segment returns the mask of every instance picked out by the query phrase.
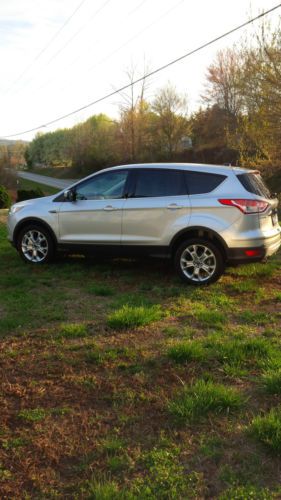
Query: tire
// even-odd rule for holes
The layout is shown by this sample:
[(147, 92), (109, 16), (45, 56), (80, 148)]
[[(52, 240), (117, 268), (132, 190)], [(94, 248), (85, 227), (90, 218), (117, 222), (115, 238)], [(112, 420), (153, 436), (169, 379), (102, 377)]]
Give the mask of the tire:
[(36, 265), (40, 265), (49, 262), (53, 259), (55, 252), (55, 246), (52, 238), (49, 232), (45, 227), (38, 224), (29, 224), (24, 227), (20, 232), (17, 239), (17, 249), (19, 253), (24, 261), (30, 264)]
[(195, 239), (186, 240), (180, 244), (176, 251), (174, 260), (175, 268), (180, 278), (186, 283), (197, 286), (207, 285), (216, 281), (220, 278), (223, 273), (225, 268), (225, 264), (222, 253), (214, 243), (207, 240), (199, 238), (193, 238)]

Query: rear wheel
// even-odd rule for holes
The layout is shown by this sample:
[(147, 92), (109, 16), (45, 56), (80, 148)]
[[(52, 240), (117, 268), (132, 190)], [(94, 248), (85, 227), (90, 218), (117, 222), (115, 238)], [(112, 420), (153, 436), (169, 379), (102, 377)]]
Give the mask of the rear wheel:
[(51, 236), (47, 229), (40, 225), (31, 224), (31, 225), (26, 226), (20, 231), (17, 242), (17, 248), (23, 260), (29, 263), (34, 264), (42, 264), (51, 261), (54, 255), (54, 244)]
[(177, 272), (181, 279), (187, 283), (198, 286), (208, 284), (217, 281), (223, 273), (225, 268), (224, 260), (221, 251), (210, 241), (199, 238), (184, 241), (178, 248), (175, 254), (175, 267)]

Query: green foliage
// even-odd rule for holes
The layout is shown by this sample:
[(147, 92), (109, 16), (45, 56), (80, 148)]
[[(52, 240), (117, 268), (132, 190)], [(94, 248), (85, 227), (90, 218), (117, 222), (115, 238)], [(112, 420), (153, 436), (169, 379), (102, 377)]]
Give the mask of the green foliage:
[(159, 306), (153, 306), (149, 307), (143, 306), (135, 307), (124, 305), (123, 307), (109, 315), (107, 320), (108, 324), (111, 328), (118, 329), (125, 329), (137, 327), (146, 325), (152, 322), (159, 320), (163, 315), (163, 314)]
[(272, 500), (274, 497), (270, 491), (266, 488), (261, 488), (251, 485), (245, 486), (234, 486), (230, 488), (225, 491), (219, 496), (219, 500)]
[(160, 499), (167, 500), (176, 500), (182, 498), (195, 498), (200, 480), (200, 475), (195, 473), (187, 474), (179, 461), (179, 450), (173, 446), (168, 449), (155, 447), (142, 458), (146, 469), (146, 473), (144, 477), (135, 481), (132, 488), (136, 498), (146, 500)]
[(113, 454), (113, 455), (122, 450), (125, 449), (124, 441), (118, 437), (115, 436), (111, 437), (109, 436), (100, 443), (102, 450), (109, 454)]
[(243, 311), (240, 316), (242, 320), (246, 323), (253, 323), (259, 325), (263, 325), (268, 323), (272, 321), (272, 315), (268, 313), (248, 310), (249, 311)]
[(22, 410), (18, 413), (18, 417), (29, 422), (36, 422), (44, 419), (48, 414), (48, 412), (43, 408), (36, 408), (34, 409), (26, 409)]
[(281, 455), (281, 408), (275, 408), (277, 409), (272, 409), (269, 413), (262, 416), (258, 416), (254, 418), (249, 429), (251, 434), (259, 441), (267, 447), (273, 452), (278, 455)]
[(17, 199), (16, 201), (18, 202), (26, 200), (38, 198), (46, 196), (45, 195), (41, 188), (37, 188), (35, 189), (31, 189), (27, 190), (21, 189), (17, 191)]
[(223, 453), (223, 443), (222, 439), (216, 436), (204, 436), (204, 437), (201, 443), (199, 451), (202, 456), (206, 457), (215, 461), (216, 462), (220, 459)]
[(184, 363), (192, 361), (215, 363), (214, 362), (222, 364), (225, 373), (233, 377), (238, 377), (246, 374), (245, 368), (252, 366), (278, 366), (281, 362), (279, 352), (273, 348), (271, 342), (264, 338), (250, 338), (218, 340), (212, 336), (210, 338), (195, 340), (181, 341), (173, 344), (167, 351), (167, 356), (177, 363)]
[(238, 392), (233, 389), (220, 384), (216, 384), (211, 381), (198, 380), (194, 385), (184, 387), (182, 391), (178, 394), (174, 400), (169, 403), (168, 408), (170, 412), (179, 423), (189, 423), (201, 418), (206, 417), (209, 413), (213, 413), (217, 414), (222, 413), (227, 414), (232, 411), (240, 408), (244, 402), (242, 397)]
[(174, 344), (173, 346), (169, 348), (168, 353), (168, 357), (177, 363), (183, 363), (191, 361), (200, 361), (204, 359), (206, 354), (208, 355), (207, 351), (203, 349), (202, 345), (198, 342), (185, 341), (187, 342), (179, 342)]
[(133, 496), (128, 492), (124, 489), (119, 487), (117, 483), (113, 481), (99, 481), (93, 480), (95, 481), (87, 481), (83, 487), (81, 491), (82, 497), (88, 500), (134, 500)]
[(76, 323), (70, 324), (72, 323), (67, 323), (61, 325), (58, 332), (56, 336), (58, 337), (67, 338), (77, 338), (86, 337), (88, 334), (87, 330), (87, 326), (83, 323)]
[(29, 442), (28, 440), (24, 438), (18, 437), (19, 438), (5, 439), (1, 442), (3, 448), (7, 450), (11, 450), (20, 448), (26, 446)]
[(281, 394), (281, 369), (280, 369), (276, 371), (270, 371), (264, 374), (262, 378), (262, 383), (265, 390), (270, 394)]
[(226, 322), (226, 318), (225, 314), (219, 311), (215, 310), (208, 310), (204, 308), (200, 308), (202, 309), (197, 312), (195, 311), (194, 315), (199, 321), (203, 323), (207, 326), (215, 328), (219, 328)]
[(105, 284), (92, 284), (87, 287), (88, 294), (89, 293), (99, 296), (110, 296), (114, 295), (115, 292), (113, 288)]
[(11, 204), (11, 198), (7, 190), (4, 186), (0, 185), (0, 209), (5, 208), (9, 208)]
[(52, 408), (46, 409), (42, 408), (26, 409), (22, 410), (18, 413), (18, 417), (28, 422), (37, 422), (42, 420), (48, 416), (49, 415), (56, 415), (54, 416), (64, 415), (70, 412), (70, 409), (67, 407), (63, 407), (61, 408)]

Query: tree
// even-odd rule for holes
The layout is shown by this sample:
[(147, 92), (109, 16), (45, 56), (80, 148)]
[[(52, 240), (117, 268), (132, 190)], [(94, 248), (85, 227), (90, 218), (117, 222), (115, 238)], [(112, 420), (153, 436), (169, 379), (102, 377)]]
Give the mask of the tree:
[(156, 118), (154, 126), (154, 132), (155, 138), (159, 145), (161, 152), (170, 159), (172, 159), (173, 155), (177, 152), (180, 141), (189, 131), (189, 123), (187, 119), (187, 99), (183, 96), (177, 93), (176, 89), (171, 84), (167, 84), (164, 88), (160, 89), (152, 104), (152, 110), (156, 113)]
[(229, 48), (223, 51), (219, 51), (213, 64), (210, 65), (207, 71), (207, 80), (206, 91), (203, 99), (209, 104), (218, 106), (225, 111), (231, 117), (237, 117), (241, 112), (243, 105), (243, 97), (241, 94), (241, 62), (243, 59), (240, 52), (236, 49), (231, 49)]
[(0, 185), (4, 186), (7, 188), (14, 188), (16, 184), (16, 178), (15, 173), (12, 168), (11, 161), (11, 159), (8, 145), (3, 144), (1, 145), (0, 146)]
[[(137, 85), (132, 83), (138, 78), (136, 68), (133, 63), (126, 72), (126, 75), (130, 84), (129, 91), (120, 93), (123, 101), (120, 106), (120, 118), (119, 120), (120, 142), (122, 149), (122, 155), (125, 161), (129, 160), (130, 162), (141, 161), (145, 159), (151, 143), (150, 136), (151, 127), (150, 126), (151, 111), (150, 106), (145, 97), (147, 89), (147, 82), (145, 78)], [(143, 75), (149, 71), (147, 65), (144, 63)]]
[(243, 79), (243, 91), (244, 105), (246, 118), (244, 118), (244, 136), (248, 140), (244, 140), (244, 148), (246, 152), (254, 147), (257, 151), (258, 157), (271, 163), (276, 163), (280, 161), (281, 147), (281, 35), (280, 24), (273, 31), (269, 25), (262, 25), (259, 31), (256, 35), (254, 42), (244, 53)]

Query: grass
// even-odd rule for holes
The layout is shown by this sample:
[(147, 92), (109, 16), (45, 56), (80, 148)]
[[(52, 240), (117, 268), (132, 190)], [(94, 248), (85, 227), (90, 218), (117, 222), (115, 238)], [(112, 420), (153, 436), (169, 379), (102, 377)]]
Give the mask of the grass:
[(246, 486), (237, 486), (239, 487), (234, 486), (228, 489), (222, 494), (219, 496), (219, 500), (271, 500), (276, 497), (272, 495), (268, 488), (259, 488), (252, 485)]
[(274, 366), (276, 367), (281, 366), (281, 357), (278, 350), (274, 349), (272, 342), (264, 338), (245, 338), (231, 339), (228, 337), (224, 338), (216, 335), (199, 340), (189, 340), (174, 342), (172, 346), (167, 349), (167, 357), (179, 365), (193, 361), (199, 363), (203, 363), (211, 365), (218, 364), (222, 365), (224, 371), (228, 376), (235, 377), (245, 376), (248, 373), (246, 369), (252, 366), (258, 368)]
[(266, 392), (270, 394), (281, 395), (281, 369), (280, 369), (276, 371), (270, 371), (264, 374), (262, 378), (262, 384)]
[(201, 361), (206, 357), (206, 353), (200, 343), (188, 341), (189, 342), (179, 342), (169, 348), (167, 353), (168, 357), (177, 363), (184, 363), (192, 361)]
[(243, 397), (235, 390), (220, 384), (216, 384), (211, 381), (199, 380), (196, 383), (189, 387), (185, 387), (168, 406), (169, 410), (177, 422), (184, 423), (188, 423), (205, 418), (209, 413), (222, 414), (220, 413), (228, 414), (234, 410), (240, 409), (243, 404)]
[(115, 292), (113, 288), (107, 285), (103, 284), (92, 284), (87, 287), (87, 292), (94, 295), (101, 296), (111, 296), (115, 294)]
[(110, 327), (114, 329), (125, 329), (134, 328), (147, 325), (150, 323), (157, 321), (164, 315), (158, 305), (149, 307), (143, 306), (135, 307), (124, 305), (123, 307), (115, 311), (108, 316), (107, 322)]
[[(36, 182), (21, 178), (19, 178), (19, 182), (17, 186), (17, 189), (26, 190), (30, 190), (37, 189), (37, 188), (41, 189), (45, 196), (47, 196), (55, 194), (61, 190), (61, 189), (50, 186)], [(41, 175), (45, 175), (43, 172)]]
[(57, 337), (66, 338), (82, 338), (87, 336), (88, 334), (86, 325), (82, 323), (75, 323), (73, 324), (63, 324), (60, 326), (56, 335)]
[(277, 455), (281, 455), (281, 408), (273, 408), (268, 414), (257, 416), (254, 418), (249, 429), (253, 437), (260, 442), (266, 446), (270, 450)]
[[(0, 498), (94, 498), (106, 499), (255, 498), (278, 498), (280, 454), (269, 445), (276, 442), (280, 406), (281, 332), (278, 305), (281, 292), (281, 253), (265, 264), (229, 269), (219, 282), (203, 289), (185, 286), (178, 281), (169, 260), (154, 259), (143, 261), (117, 259), (98, 262), (77, 255), (37, 268), (24, 264), (6, 240), (5, 211), (0, 211), (0, 334), (1, 338), (0, 473)], [(257, 435), (252, 432), (256, 418), (262, 418), (263, 428), (259, 423)], [(270, 431), (263, 424), (272, 411)]]
[(33, 409), (27, 409), (21, 410), (18, 414), (19, 418), (28, 422), (38, 422), (44, 419), (49, 415), (64, 415), (70, 411), (69, 408), (53, 408), (49, 409), (39, 408), (35, 408)]

